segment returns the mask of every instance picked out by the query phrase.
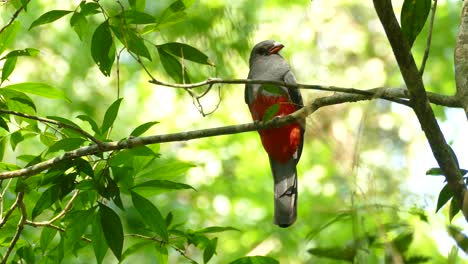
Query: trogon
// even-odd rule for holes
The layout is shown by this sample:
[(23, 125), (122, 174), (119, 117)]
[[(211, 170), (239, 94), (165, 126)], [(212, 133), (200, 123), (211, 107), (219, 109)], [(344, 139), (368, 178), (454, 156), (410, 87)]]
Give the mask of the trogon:
[[(288, 227), (295, 222), (297, 215), (297, 201), (298, 197), (297, 188), (298, 184), (296, 166), (301, 156), (303, 146), (305, 126), (305, 118), (283, 127), (259, 130), (262, 144), (269, 157), (270, 165), (274, 180), (274, 223), (281, 227)], [(245, 100), (248, 105), (254, 121), (265, 121), (278, 116), (288, 115), (303, 107), (303, 101), (299, 90), (280, 86), (253, 84), (247, 84), (245, 90)], [(248, 79), (279, 81), (296, 85), (296, 80), (287, 62), (278, 52), (285, 46), (273, 40), (265, 40), (255, 45), (250, 54)]]

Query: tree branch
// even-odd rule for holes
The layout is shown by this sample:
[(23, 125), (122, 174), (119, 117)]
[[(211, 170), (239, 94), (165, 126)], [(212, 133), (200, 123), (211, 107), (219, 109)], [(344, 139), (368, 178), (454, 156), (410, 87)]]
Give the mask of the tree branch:
[[(34, 222), (29, 220), (26, 220), (25, 224), (30, 226), (37, 227), (45, 227), (57, 230), (57, 231), (62, 232), (62, 233), (66, 231), (65, 229), (55, 225), (51, 223), (38, 222)], [(80, 239), (88, 243), (91, 243), (92, 241), (92, 240), (86, 237), (82, 236)]]
[(468, 0), (464, 0), (463, 3), (458, 34), (454, 54), (455, 77), (457, 92), (457, 97), (461, 102), (463, 106), (467, 120), (468, 118)]
[(44, 123), (48, 123), (56, 125), (60, 127), (64, 127), (75, 131), (84, 136), (88, 138), (98, 145), (102, 144), (101, 141), (100, 141), (90, 134), (83, 130), (79, 127), (54, 120), (36, 116), (31, 115), (20, 112), (8, 110), (6, 109), (0, 109), (0, 114), (6, 114), (18, 116), (29, 119), (39, 121)]
[(17, 9), (7, 24), (0, 29), (0, 34), (7, 28), (16, 20), (20, 13), (24, 8), (24, 5), (26, 5), (30, 2), (28, 0), (26, 3), (21, 6), (21, 7)]
[(16, 232), (7, 250), (4, 255), (1, 264), (7, 263), (8, 258), (17, 242), (18, 241), (25, 224), (26, 224), (27, 214), (25, 206), (23, 202), (23, 194), (21, 191), (18, 195), (17, 204), (21, 212), (21, 217), (19, 223), (18, 223)]
[[(402, 75), (410, 94), (410, 99), (413, 104), (413, 109), (426, 136), (432, 150), (434, 156), (442, 170), (451, 189), (454, 193), (460, 208), (463, 208), (463, 203), (466, 187), (463, 181), (457, 164), (455, 161), (455, 155), (447, 144), (445, 139), (439, 127), (431, 107), (430, 107), (422, 79), (410, 50), (410, 47), (398, 23), (393, 10), (391, 0), (373, 0), (376, 11), (386, 33), (399, 66)], [(463, 210), (466, 219), (468, 220), (468, 212)]]
[(5, 216), (1, 219), (0, 224), (0, 229), (1, 229), (13, 212), (18, 205), (21, 199), (22, 201), (24, 193), (20, 192), (17, 197), (17, 198), (14, 203), (10, 206), (9, 210), (6, 212)]

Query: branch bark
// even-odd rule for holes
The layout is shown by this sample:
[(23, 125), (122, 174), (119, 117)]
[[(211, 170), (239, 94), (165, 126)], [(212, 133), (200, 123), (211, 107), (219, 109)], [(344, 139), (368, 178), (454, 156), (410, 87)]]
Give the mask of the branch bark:
[(468, 120), (468, 0), (464, 0), (463, 4), (460, 22), (456, 45), (454, 55), (455, 77), (457, 92), (457, 97), (461, 102), (465, 112), (467, 118)]
[[(393, 10), (391, 0), (373, 0), (376, 11), (388, 38), (410, 95), (410, 99), (413, 104), (413, 109), (426, 136), (434, 156), (443, 172), (450, 187), (454, 193), (460, 208), (463, 208), (463, 204), (466, 187), (464, 183), (453, 153), (447, 143), (439, 127), (432, 109), (429, 104), (428, 97), (422, 79), (410, 50), (410, 47), (398, 23)], [(468, 212), (463, 210), (466, 219), (468, 220)]]

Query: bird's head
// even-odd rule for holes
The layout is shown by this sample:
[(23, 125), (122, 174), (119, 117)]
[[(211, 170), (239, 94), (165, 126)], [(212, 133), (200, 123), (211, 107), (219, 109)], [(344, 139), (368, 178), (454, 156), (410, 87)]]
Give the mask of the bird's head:
[(284, 46), (284, 45), (280, 43), (273, 40), (266, 40), (256, 44), (252, 50), (250, 56), (250, 65), (252, 62), (252, 60), (260, 56), (270, 56), (274, 54), (278, 54), (278, 53)]

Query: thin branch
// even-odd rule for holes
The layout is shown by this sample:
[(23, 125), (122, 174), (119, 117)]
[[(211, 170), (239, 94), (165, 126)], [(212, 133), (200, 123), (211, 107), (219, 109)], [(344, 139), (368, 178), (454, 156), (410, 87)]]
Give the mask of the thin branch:
[(1, 219), (0, 224), (0, 229), (1, 229), (18, 205), (19, 203), (23, 198), (23, 192), (20, 192), (17, 197), (15, 201), (10, 207), (8, 211), (6, 212), (5, 216)]
[(17, 242), (18, 241), (25, 224), (26, 224), (27, 214), (25, 206), (23, 202), (23, 196), (21, 191), (18, 195), (19, 199), (18, 200), (18, 206), (21, 212), (21, 217), (19, 223), (18, 223), (16, 232), (7, 250), (4, 255), (1, 264), (7, 263), (8, 258), (10, 255)]
[(46, 118), (31, 115), (20, 112), (8, 110), (6, 109), (0, 109), (0, 114), (6, 114), (19, 116), (25, 118), (34, 120), (39, 121), (44, 123), (48, 123), (56, 125), (60, 127), (64, 127), (75, 131), (84, 136), (88, 138), (98, 145), (102, 144), (102, 142), (97, 139), (93, 136), (77, 126), (68, 124), (54, 120)]
[[(332, 95), (318, 98), (303, 108), (289, 115), (279, 118), (275, 118), (267, 122), (257, 122), (198, 130), (169, 134), (130, 138), (125, 140), (110, 142), (102, 142), (101, 145), (94, 145), (82, 147), (72, 151), (67, 152), (59, 156), (19, 170), (3, 172), (0, 173), (0, 179), (14, 178), (23, 176), (25, 177), (34, 175), (50, 168), (61, 161), (103, 152), (107, 152), (116, 150), (127, 149), (150, 144), (184, 141), (201, 138), (241, 133), (282, 126), (292, 123), (296, 120), (307, 117), (321, 107), (332, 105), (376, 99), (377, 98), (371, 95), (348, 94), (339, 93)], [(377, 89), (368, 90), (370, 94), (382, 94), (381, 90), (386, 88), (375, 88)], [(398, 89), (389, 89), (389, 93), (385, 92), (386, 97), (393, 92)], [(451, 98), (440, 97), (448, 100), (451, 104), (456, 105)]]
[(423, 75), (425, 68), (426, 63), (429, 55), (430, 48), (432, 36), (433, 28), (435, 17), (437, 6), (437, 0), (432, 0), (434, 1), (431, 12), (431, 16), (430, 21), (429, 30), (427, 38), (426, 47), (424, 54), (419, 72), (421, 76)]
[[(37, 222), (29, 221), (31, 220), (26, 220), (25, 224), (30, 226), (37, 227), (45, 227), (57, 230), (57, 231), (62, 232), (62, 233), (66, 231), (65, 229), (50, 223)], [(80, 239), (88, 243), (91, 243), (92, 241), (92, 240), (86, 237), (82, 236)]]
[(410, 95), (410, 99), (413, 104), (413, 109), (425, 134), (434, 156), (443, 172), (450, 187), (454, 194), (460, 208), (462, 208), (466, 219), (468, 220), (468, 207), (465, 209), (463, 205), (466, 187), (462, 179), (458, 165), (455, 161), (456, 157), (449, 147), (439, 126), (428, 100), (428, 96), (425, 90), (424, 84), (418, 70), (411, 52), (409, 44), (406, 40), (395, 16), (391, 0), (373, 0), (375, 8), (392, 48), (393, 52)]
[[(19, 8), (17, 9), (7, 24), (0, 29), (0, 34), (7, 28), (13, 24), (13, 23), (17, 18), (21, 12), (24, 8), (24, 4)], [(26, 5), (30, 2), (29, 1), (25, 3)]]
[(51, 224), (59, 219), (65, 215), (71, 208), (75, 199), (76, 199), (79, 193), (79, 190), (77, 190), (70, 199), (64, 208), (61, 212), (51, 219), (47, 221), (39, 222), (33, 222), (38, 226), (47, 226)]

